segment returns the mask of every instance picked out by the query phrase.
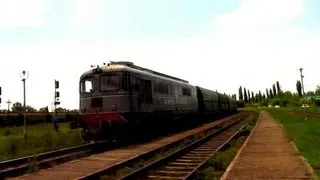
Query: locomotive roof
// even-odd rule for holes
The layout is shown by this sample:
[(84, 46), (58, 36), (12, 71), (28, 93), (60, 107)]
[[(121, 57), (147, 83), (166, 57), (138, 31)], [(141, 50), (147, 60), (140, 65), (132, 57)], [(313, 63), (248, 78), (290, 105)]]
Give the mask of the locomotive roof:
[(175, 77), (171, 76), (161, 73), (148, 69), (134, 65), (130, 62), (112, 62), (108, 64), (107, 65), (99, 66), (96, 68), (94, 68), (85, 72), (81, 75), (81, 78), (88, 75), (94, 74), (97, 69), (102, 72), (113, 72), (122, 71), (133, 72), (146, 75), (155, 77), (159, 78), (173, 81), (178, 82), (184, 84), (188, 84), (190, 85), (188, 81)]

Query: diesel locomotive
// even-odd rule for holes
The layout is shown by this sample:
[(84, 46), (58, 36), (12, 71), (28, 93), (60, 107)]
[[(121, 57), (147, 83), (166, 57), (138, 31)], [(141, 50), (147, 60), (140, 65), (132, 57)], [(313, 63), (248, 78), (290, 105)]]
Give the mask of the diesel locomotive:
[(161, 73), (135, 65), (131, 62), (122, 62), (111, 62), (102, 66), (98, 66), (89, 70), (81, 75), (79, 91), (80, 95), (80, 117), (79, 121), (82, 128), (82, 135), (83, 139), (88, 140), (99, 138), (105, 138), (126, 132), (128, 128), (132, 128), (140, 124), (154, 124), (169, 119), (174, 121), (174, 118), (193, 117), (196, 121), (198, 116), (217, 113), (232, 113), (237, 111), (236, 101), (224, 94), (197, 86), (190, 85), (188, 81)]

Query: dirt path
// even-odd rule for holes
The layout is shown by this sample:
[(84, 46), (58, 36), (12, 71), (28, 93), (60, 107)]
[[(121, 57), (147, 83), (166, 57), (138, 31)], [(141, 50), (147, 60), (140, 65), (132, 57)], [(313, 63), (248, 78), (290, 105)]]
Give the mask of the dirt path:
[(253, 179), (312, 179), (312, 170), (308, 164), (300, 157), (298, 155), (294, 147), (286, 136), (284, 131), (279, 122), (275, 120), (266, 112), (262, 112), (260, 118), (257, 123), (257, 125), (243, 146), (239, 151), (236, 157), (227, 170), (221, 179), (224, 180), (229, 179), (233, 180), (246, 179), (244, 180)]

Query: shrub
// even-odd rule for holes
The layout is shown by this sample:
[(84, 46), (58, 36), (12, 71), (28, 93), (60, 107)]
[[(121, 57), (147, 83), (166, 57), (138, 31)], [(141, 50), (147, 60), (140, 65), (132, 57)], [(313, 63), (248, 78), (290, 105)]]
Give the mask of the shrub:
[(264, 100), (261, 102), (261, 106), (267, 106), (268, 104), (268, 100)]
[(242, 108), (245, 107), (245, 102), (243, 100), (239, 100), (238, 102), (237, 100), (237, 104), (238, 108)]
[(320, 106), (320, 98), (318, 99), (314, 99), (313, 101), (316, 106)]

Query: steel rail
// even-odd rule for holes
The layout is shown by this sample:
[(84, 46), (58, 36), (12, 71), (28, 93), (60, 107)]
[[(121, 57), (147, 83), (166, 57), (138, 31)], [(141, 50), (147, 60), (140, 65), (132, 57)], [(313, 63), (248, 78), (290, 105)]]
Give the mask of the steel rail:
[[(216, 130), (202, 138), (167, 155), (164, 157), (154, 161), (147, 165), (139, 169), (120, 178), (121, 180), (134, 179), (138, 179), (138, 177), (146, 177), (149, 171), (157, 169), (163, 165), (173, 161), (173, 162), (178, 158), (184, 156), (189, 152), (193, 150), (210, 141), (219, 135), (233, 127), (241, 122), (245, 121), (249, 116), (246, 116), (235, 121), (231, 122), (220, 129)], [(189, 162), (195, 162), (196, 166), (191, 168), (191, 166), (185, 167), (185, 171), (177, 171), (175, 175), (169, 178), (176, 179), (192, 179), (194, 176), (196, 171), (200, 168), (218, 151), (222, 148), (232, 139), (244, 128), (247, 123), (238, 128), (236, 132), (231, 135), (228, 139), (224, 140), (223, 143), (213, 150), (204, 158), (198, 157), (202, 162), (192, 161)], [(164, 171), (161, 173), (172, 173), (172, 171)], [(207, 147), (202, 147), (205, 149), (205, 153), (208, 150)], [(177, 176), (182, 174), (182, 178)], [(200, 155), (206, 155), (201, 153), (200, 153)], [(189, 160), (184, 160), (187, 162)], [(166, 178), (169, 176), (165, 177)]]
[(80, 180), (91, 179), (98, 179), (102, 176), (106, 174), (114, 173), (115, 171), (127, 166), (138, 160), (143, 159), (147, 159), (152, 157), (158, 153), (161, 152), (169, 150), (184, 142), (187, 139), (189, 139), (197, 135), (204, 133), (211, 133), (212, 131), (216, 132), (222, 129), (224, 129), (225, 124), (230, 124), (230, 122), (234, 122), (232, 123), (238, 122), (239, 119), (243, 119), (248, 117), (248, 113), (242, 113), (244, 114), (239, 114), (232, 117), (228, 117), (231, 118), (227, 120), (222, 122), (202, 131), (195, 134), (190, 135), (186, 137), (171, 143), (165, 145), (161, 147), (144, 153), (140, 155), (136, 156), (124, 161), (108, 167), (79, 178), (76, 178)]
[[(0, 179), (10, 176), (16, 176), (28, 170), (35, 162), (40, 169), (52, 166), (52, 163), (59, 164), (71, 160), (82, 152), (85, 152), (91, 155), (107, 149), (114, 148), (114, 146), (104, 146), (109, 144), (109, 142), (103, 141), (99, 141), (93, 143), (76, 146), (43, 153), (23, 157), (5, 161), (0, 162)], [(86, 156), (85, 154), (81, 156)]]

